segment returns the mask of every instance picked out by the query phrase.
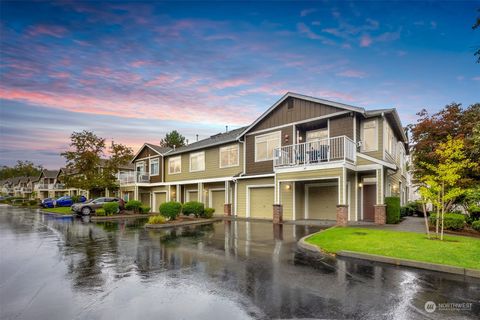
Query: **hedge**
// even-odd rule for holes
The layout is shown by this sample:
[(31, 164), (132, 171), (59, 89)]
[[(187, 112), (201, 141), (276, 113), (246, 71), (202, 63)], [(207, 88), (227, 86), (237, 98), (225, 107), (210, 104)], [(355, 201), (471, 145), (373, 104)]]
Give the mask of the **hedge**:
[(203, 217), (208, 219), (212, 218), (215, 211), (215, 209), (213, 208), (205, 208)]
[(188, 215), (193, 214), (196, 216), (194, 217), (201, 217), (205, 214), (204, 213), (205, 208), (203, 203), (195, 201), (191, 201), (183, 204), (183, 206), (182, 211), (184, 215)]
[(147, 206), (142, 206), (144, 205), (140, 206), (139, 211), (142, 214), (148, 214), (150, 211), (151, 207)]
[[(444, 228), (450, 230), (461, 230), (464, 228), (465, 224), (465, 215), (461, 214), (451, 213), (445, 213), (444, 216)], [(436, 224), (436, 219), (437, 215), (435, 214), (431, 214), (429, 218), (429, 222), (431, 226), (435, 226)], [(441, 219), (440, 221), (440, 226), (441, 224)]]
[(480, 232), (480, 220), (476, 220), (478, 221), (474, 221), (472, 224), (472, 228), (475, 230)]
[(166, 222), (166, 218), (164, 216), (160, 215), (157, 215), (149, 217), (148, 224), (164, 224)]
[(138, 213), (140, 210), (141, 205), (142, 207), (142, 202), (137, 200), (129, 200), (125, 205), (125, 209), (128, 210), (135, 211), (133, 212)]
[(163, 216), (172, 220), (175, 220), (176, 218), (180, 213), (182, 209), (182, 204), (178, 202), (174, 201), (169, 201), (171, 202), (165, 202), (160, 205), (159, 210), (160, 214)]
[(117, 214), (119, 211), (119, 204), (116, 202), (109, 202), (103, 204), (103, 210), (104, 210), (106, 215), (108, 216), (110, 215)]
[(399, 223), (400, 219), (400, 198), (398, 197), (385, 197), (386, 211), (386, 223), (389, 224), (394, 224)]

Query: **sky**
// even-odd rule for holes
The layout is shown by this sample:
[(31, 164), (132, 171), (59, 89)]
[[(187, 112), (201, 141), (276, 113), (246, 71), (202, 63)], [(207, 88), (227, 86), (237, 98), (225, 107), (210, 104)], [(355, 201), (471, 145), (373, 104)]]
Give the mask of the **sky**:
[(138, 148), (145, 142), (158, 144), (167, 131), (176, 129), (193, 142), (197, 133), (201, 139), (225, 130), (226, 125), (233, 129), (250, 123), (289, 91), (345, 103), (369, 109), (396, 107), (405, 126), (416, 121), (416, 113), (424, 108), (433, 113), (454, 100), (466, 106), (480, 101), (480, 67), (473, 54), (480, 41), (480, 30), (472, 31), (480, 1), (398, 2), (393, 1), (245, 2), (218, 1), (214, 2), (114, 2), (75, 2), (71, 1), (51, 2), (1, 1), (0, 10), (0, 165), (12, 165), (18, 160), (29, 160), (52, 169), (65, 165), (59, 154), (69, 147), (69, 136), (73, 131), (91, 130), (101, 137)]

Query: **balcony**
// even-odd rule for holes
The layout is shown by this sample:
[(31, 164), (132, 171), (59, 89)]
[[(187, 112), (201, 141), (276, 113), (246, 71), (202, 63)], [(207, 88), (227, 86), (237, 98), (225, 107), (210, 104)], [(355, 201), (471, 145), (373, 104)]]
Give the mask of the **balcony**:
[(117, 181), (118, 181), (120, 185), (125, 185), (139, 183), (148, 183), (150, 182), (150, 178), (147, 172), (120, 172), (117, 177)]
[(37, 190), (48, 190), (49, 188), (49, 184), (48, 184), (40, 183), (42, 184), (37, 184), (36, 187)]
[(31, 193), (32, 192), (32, 188), (28, 187), (23, 187), (22, 190), (22, 192), (27, 193)]
[(354, 163), (356, 158), (356, 145), (354, 141), (345, 136), (338, 136), (340, 137), (335, 137), (286, 146), (274, 149), (274, 168), (305, 166), (315, 165), (319, 166), (334, 162), (339, 162)]

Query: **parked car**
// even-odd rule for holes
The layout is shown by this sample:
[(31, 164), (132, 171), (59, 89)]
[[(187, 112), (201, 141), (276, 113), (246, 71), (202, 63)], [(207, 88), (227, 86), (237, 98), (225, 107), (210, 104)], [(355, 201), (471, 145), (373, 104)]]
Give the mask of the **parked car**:
[[(54, 206), (59, 207), (69, 207), (73, 205), (74, 203), (73, 199), (69, 196), (65, 196), (58, 198), (59, 199), (53, 201)], [(79, 197), (80, 203), (82, 203), (86, 201), (87, 200), (85, 196), (84, 197), (83, 195)]]
[(89, 215), (97, 209), (102, 208), (104, 203), (111, 202), (118, 202), (120, 207), (118, 208), (123, 209), (125, 204), (123, 200), (124, 199), (109, 197), (102, 197), (83, 203), (79, 203), (72, 205), (71, 210), (78, 214)]
[(41, 201), (41, 207), (46, 208), (54, 208), (55, 205), (54, 204), (55, 199), (53, 198), (46, 198)]

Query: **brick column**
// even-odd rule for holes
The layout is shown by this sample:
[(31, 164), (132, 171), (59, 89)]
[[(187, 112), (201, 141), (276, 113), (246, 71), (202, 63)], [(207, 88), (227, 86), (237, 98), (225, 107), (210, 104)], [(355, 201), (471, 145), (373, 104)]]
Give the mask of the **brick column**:
[(337, 205), (336, 212), (336, 224), (340, 226), (346, 226), (348, 222), (348, 205)]
[(273, 207), (273, 222), (274, 224), (278, 224), (283, 223), (283, 206), (279, 204), (274, 204)]
[(380, 204), (374, 206), (374, 220), (375, 224), (383, 225), (386, 224), (386, 205), (382, 204)]
[(232, 214), (232, 205), (230, 204), (226, 204), (228, 203), (224, 204), (224, 215), (227, 216), (231, 216)]

